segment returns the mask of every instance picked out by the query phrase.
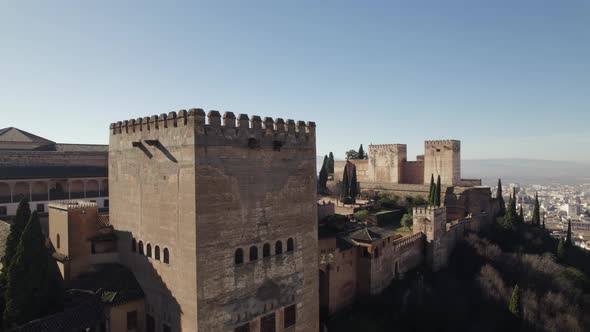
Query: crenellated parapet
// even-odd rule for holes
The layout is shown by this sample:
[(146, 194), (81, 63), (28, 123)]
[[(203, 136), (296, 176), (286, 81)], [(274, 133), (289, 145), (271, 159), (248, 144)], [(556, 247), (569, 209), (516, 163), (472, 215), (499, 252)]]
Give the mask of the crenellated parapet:
[(439, 146), (442, 145), (451, 145), (460, 144), (460, 140), (448, 139), (446, 140), (429, 140), (425, 141), (425, 145)]
[(62, 210), (84, 209), (93, 208), (97, 208), (98, 206), (96, 202), (87, 201), (79, 200), (62, 200), (60, 201), (51, 201), (48, 205), (49, 208), (54, 208)]
[(407, 145), (405, 144), (372, 144), (370, 145), (369, 146), (369, 150), (373, 149), (374, 150), (389, 150), (393, 149), (398, 150), (407, 149)]
[(207, 137), (209, 143), (218, 142), (222, 140), (236, 141), (241, 139), (251, 147), (259, 146), (264, 140), (279, 150), (282, 144), (291, 143), (302, 144), (310, 142), (315, 144), (315, 136), (316, 126), (315, 122), (296, 121), (291, 119), (285, 120), (281, 118), (262, 117), (255, 115), (250, 117), (245, 114), (240, 114), (236, 117), (233, 112), (225, 112), (222, 117), (219, 111), (211, 110), (207, 114), (201, 109), (190, 109), (158, 115), (116, 122), (110, 125), (111, 135), (135, 134), (145, 132), (149, 133), (185, 127), (194, 127), (195, 135)]
[(431, 206), (419, 206), (414, 208), (413, 213), (414, 216), (420, 215), (424, 215), (439, 214), (446, 213), (446, 209), (445, 207)]

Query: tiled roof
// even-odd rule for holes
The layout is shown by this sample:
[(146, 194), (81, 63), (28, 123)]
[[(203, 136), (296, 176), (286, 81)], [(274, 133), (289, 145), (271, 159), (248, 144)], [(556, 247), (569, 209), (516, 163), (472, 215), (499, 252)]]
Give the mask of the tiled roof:
[(35, 166), (33, 167), (2, 167), (2, 171), (0, 173), (0, 179), (23, 179), (46, 178), (63, 178), (86, 177), (108, 177), (108, 167), (82, 166)]
[(83, 299), (82, 302), (72, 307), (67, 308), (62, 312), (35, 320), (13, 329), (8, 330), (7, 332), (47, 332), (51, 331), (70, 332), (95, 331), (99, 325), (103, 318), (103, 305), (101, 301), (101, 294), (96, 294), (92, 292), (87, 292), (74, 290), (68, 292), (67, 297), (74, 297), (78, 299)]
[(132, 272), (121, 265), (115, 264), (105, 264), (96, 266), (96, 272), (83, 275), (71, 283), (72, 288), (89, 290), (97, 293), (100, 289), (103, 293), (102, 300), (111, 305), (116, 305), (125, 303), (145, 297), (144, 293), (141, 287)]
[(98, 219), (99, 228), (100, 227), (111, 227), (109, 214), (99, 214)]
[(12, 127), (0, 129), (0, 142), (9, 142), (13, 143), (20, 142), (26, 143), (45, 144), (49, 145), (50, 144), (55, 144), (55, 142), (46, 139), (32, 134), (20, 129)]
[(362, 229), (354, 232), (350, 234), (350, 238), (354, 240), (366, 242), (371, 242), (377, 239), (381, 238), (380, 234), (374, 232), (367, 228)]
[(67, 144), (59, 143), (55, 145), (55, 150), (65, 152), (103, 152), (108, 153), (109, 145), (86, 144)]

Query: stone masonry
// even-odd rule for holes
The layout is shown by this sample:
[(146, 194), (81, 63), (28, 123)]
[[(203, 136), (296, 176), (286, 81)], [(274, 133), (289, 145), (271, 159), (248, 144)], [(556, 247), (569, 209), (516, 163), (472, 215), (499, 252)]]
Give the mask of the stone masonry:
[[(315, 123), (309, 122), (253, 117), (226, 112), (222, 118), (219, 112), (193, 109), (115, 123), (111, 125), (109, 157), (110, 220), (118, 234), (121, 262), (133, 271), (146, 294), (146, 312), (155, 317), (157, 326), (166, 322), (173, 330), (211, 332), (240, 330), (259, 331), (269, 330), (269, 324), (282, 332), (294, 318), (297, 322), (287, 330), (305, 332), (319, 330), (317, 234)], [(135, 245), (168, 248), (168, 263), (134, 252)], [(296, 308), (296, 317), (286, 318), (287, 309)]]

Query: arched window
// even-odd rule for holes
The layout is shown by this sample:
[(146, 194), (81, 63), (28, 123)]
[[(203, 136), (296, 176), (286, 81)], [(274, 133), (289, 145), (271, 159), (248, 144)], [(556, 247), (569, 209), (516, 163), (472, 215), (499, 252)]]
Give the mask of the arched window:
[(144, 254), (144, 250), (143, 243), (144, 242), (140, 241), (138, 243), (138, 250), (139, 254), (143, 255)]
[(146, 256), (151, 258), (152, 256), (152, 249), (151, 244), (148, 243), (146, 247), (146, 254), (147, 254)]
[(137, 250), (137, 243), (135, 238), (132, 238), (131, 246), (131, 250), (132, 252), (136, 252)]
[(163, 260), (163, 262), (167, 264), (169, 264), (169, 250), (166, 248), (164, 248), (163, 257), (164, 255)]
[(156, 245), (154, 251), (154, 257), (156, 260), (160, 260), (160, 250), (159, 246)]
[(258, 259), (258, 248), (255, 246), (251, 246), (249, 250), (249, 261), (253, 261)]
[(263, 258), (269, 257), (271, 253), (270, 243), (265, 243), (263, 247)]
[(244, 259), (243, 254), (243, 250), (240, 248), (238, 248), (235, 252), (235, 264), (238, 265), (243, 263)]
[(276, 242), (275, 247), (275, 254), (278, 255), (282, 254), (283, 252), (282, 242), (280, 240)]
[(294, 250), (294, 240), (291, 238), (289, 238), (287, 242), (287, 252), (290, 252)]
[(58, 250), (60, 247), (60, 236), (61, 235), (57, 234), (56, 239), (56, 246)]

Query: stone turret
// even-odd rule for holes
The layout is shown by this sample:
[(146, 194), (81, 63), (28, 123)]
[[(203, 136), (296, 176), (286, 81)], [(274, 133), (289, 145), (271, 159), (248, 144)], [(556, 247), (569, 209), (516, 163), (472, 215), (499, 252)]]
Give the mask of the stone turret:
[(432, 141), (425, 141), (424, 152), (424, 183), (428, 185), (432, 174), (436, 179), (439, 174), (441, 177), (441, 182), (443, 185), (452, 186), (459, 185), (461, 181), (461, 142), (457, 140), (436, 140)]
[(446, 265), (446, 256), (444, 239), (446, 232), (446, 207), (423, 206), (414, 208), (413, 213), (413, 233), (424, 233), (426, 236), (426, 263), (435, 271)]

